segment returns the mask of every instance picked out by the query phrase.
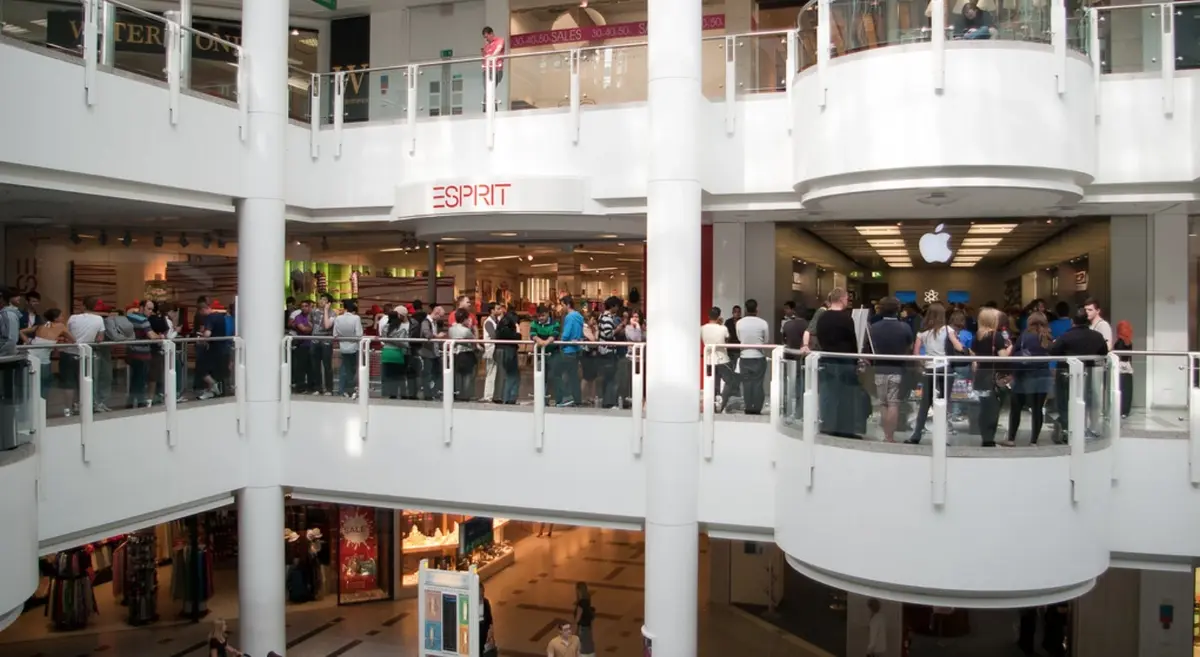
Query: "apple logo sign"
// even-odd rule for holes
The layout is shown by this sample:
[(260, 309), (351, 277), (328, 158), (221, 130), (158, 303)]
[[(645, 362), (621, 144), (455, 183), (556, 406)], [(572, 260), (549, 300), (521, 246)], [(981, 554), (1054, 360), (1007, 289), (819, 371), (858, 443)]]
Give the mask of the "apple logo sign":
[(922, 236), (919, 242), (919, 253), (927, 263), (944, 263), (949, 262), (952, 256), (952, 251), (949, 245), (950, 234), (943, 232), (944, 224), (939, 224), (932, 233), (927, 233)]

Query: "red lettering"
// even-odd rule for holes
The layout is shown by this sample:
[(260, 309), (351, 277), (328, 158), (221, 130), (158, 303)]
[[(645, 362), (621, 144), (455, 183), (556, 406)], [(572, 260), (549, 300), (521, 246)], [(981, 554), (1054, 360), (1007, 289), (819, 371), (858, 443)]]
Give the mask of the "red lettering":
[(493, 184), (473, 184), (436, 186), (432, 187), (433, 197), (433, 210), (450, 210), (462, 208), (467, 211), (471, 211), (481, 208), (502, 208), (506, 206), (507, 200), (507, 192), (512, 185), (508, 183), (497, 183)]

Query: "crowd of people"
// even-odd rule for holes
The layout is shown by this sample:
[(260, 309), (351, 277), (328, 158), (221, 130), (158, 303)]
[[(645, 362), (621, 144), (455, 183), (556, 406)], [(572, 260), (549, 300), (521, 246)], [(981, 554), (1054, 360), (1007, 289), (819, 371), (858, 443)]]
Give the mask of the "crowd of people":
[[(907, 432), (907, 443), (920, 444), (935, 397), (949, 399), (950, 430), (964, 423), (981, 436), (983, 446), (1015, 446), (1025, 412), (1029, 414), (1030, 445), (1037, 445), (1044, 427), (1051, 424), (1054, 443), (1064, 442), (1069, 423), (1069, 381), (1065, 359), (1078, 356), (1084, 363), (1085, 434), (1090, 438), (1099, 436), (1107, 382), (1101, 356), (1134, 349), (1130, 322), (1119, 321), (1114, 332), (1096, 299), (1088, 299), (1074, 310), (1063, 300), (1051, 312), (1042, 299), (1004, 312), (991, 302), (978, 309), (934, 302), (922, 309), (890, 297), (872, 304), (864, 331), (856, 325), (846, 290), (837, 287), (810, 317), (797, 313), (794, 302), (785, 303), (779, 332), (787, 359), (798, 362), (812, 352), (820, 352), (818, 388), (820, 431), (833, 436), (861, 439), (867, 432), (868, 419), (877, 411), (882, 440), (895, 443), (897, 432)], [(720, 308), (712, 308), (701, 332), (717, 382), (715, 401), (718, 412), (742, 403), (748, 415), (762, 412), (766, 352), (753, 346), (767, 344), (768, 324), (758, 317), (757, 302), (749, 300), (744, 314), (735, 306), (729, 319), (723, 318)], [(1120, 357), (1120, 407), (1109, 412), (1128, 417), (1133, 393), (1132, 358)], [(803, 366), (793, 370), (795, 395), (802, 393)], [(999, 441), (1000, 417), (1006, 405), (1008, 422)]]
[[(584, 406), (611, 409), (632, 408), (633, 353), (627, 344), (645, 342), (645, 324), (637, 304), (613, 296), (596, 305), (577, 301), (568, 294), (552, 305), (537, 305), (525, 335), (517, 310), (501, 302), (486, 304), (478, 314), (470, 297), (460, 295), (451, 311), (436, 305), (427, 309), (422, 302), (371, 307), (365, 319), (353, 300), (345, 300), (339, 313), (330, 295), (322, 295), (317, 301), (288, 299), (284, 325), (291, 336), (292, 389), (297, 394), (355, 397), (360, 394), (357, 374), (358, 356), (365, 333), (380, 354), (380, 383), (384, 398), (435, 401), (450, 393), (457, 400), (516, 405), (520, 398), (522, 359), (531, 364), (535, 348), (545, 355), (546, 401), (560, 407)], [(443, 351), (452, 341), (453, 390), (443, 391)], [(336, 349), (340, 356), (339, 377), (335, 383), (332, 355)]]
[[(14, 355), (25, 349), (41, 365), (40, 393), (49, 402), (53, 390), (61, 390), (62, 414), (71, 415), (79, 412), (80, 350), (68, 345), (87, 345), (92, 348), (93, 412), (106, 412), (118, 408), (141, 408), (163, 403), (167, 388), (164, 380), (166, 351), (162, 345), (145, 342), (186, 338), (219, 338), (195, 344), (193, 392), (202, 400), (224, 395), (232, 366), (232, 343), (219, 339), (234, 335), (233, 316), (218, 300), (199, 297), (190, 323), (177, 305), (142, 298), (123, 309), (94, 296), (82, 299), (82, 311), (67, 316), (59, 307), (42, 310), (40, 294), (10, 289), (5, 294), (5, 305), (0, 311), (0, 355)], [(189, 359), (187, 346), (176, 348), (176, 401), (185, 401), (184, 373)], [(112, 383), (123, 370), (128, 392), (117, 392)]]

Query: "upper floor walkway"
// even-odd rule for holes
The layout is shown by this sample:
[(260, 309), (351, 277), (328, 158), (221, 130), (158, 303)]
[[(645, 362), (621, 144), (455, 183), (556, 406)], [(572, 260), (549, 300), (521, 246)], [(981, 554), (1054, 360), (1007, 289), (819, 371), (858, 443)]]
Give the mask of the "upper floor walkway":
[[(1111, 564), (1172, 568), (1200, 557), (1200, 474), (1200, 353), (1132, 353), (1133, 368), (1162, 371), (1178, 406), (1136, 410), (1123, 406), (1121, 364), (1110, 358), (1010, 359), (897, 357), (867, 361), (817, 353), (803, 356), (767, 346), (760, 360), (748, 349), (731, 366), (720, 349), (708, 348), (696, 390), (698, 429), (694, 467), (699, 468), (698, 516), (710, 535), (778, 542), (794, 567), (817, 579), (849, 590), (928, 604), (960, 606), (1024, 606), (1079, 595)], [(634, 528), (644, 523), (649, 472), (642, 457), (656, 437), (647, 434), (642, 409), (646, 368), (657, 366), (640, 342), (582, 346), (578, 355), (538, 349), (525, 342), (364, 340), (347, 355), (327, 340), (288, 339), (280, 347), (281, 482), (295, 498)], [(60, 377), (41, 394), (30, 394), (15, 421), (33, 444), (4, 454), (0, 482), (5, 554), (38, 554), (225, 504), (262, 469), (245, 439), (244, 348), (237, 338), (224, 343), (149, 343), (156, 355), (142, 364), (100, 345), (74, 357), (66, 346), (34, 356), (9, 387), (18, 402), (49, 371)], [(3, 609), (19, 606), (35, 581), (21, 559), (11, 559), (0, 573)], [(1035, 539), (1058, 546), (1048, 553), (999, 555), (982, 570), (976, 560), (1002, 546)], [(492, 381), (478, 356), (490, 353), (496, 366)], [(887, 442), (891, 425), (899, 438), (915, 438), (913, 445)], [(995, 372), (1016, 373), (1011, 384)]]
[[(991, 29), (967, 34), (959, 3), (933, 2), (924, 16), (893, 15), (876, 5), (824, 0), (809, 4), (794, 30), (704, 36), (702, 149), (705, 210), (720, 215), (775, 210), (774, 218), (901, 218), (953, 214), (958, 217), (1153, 212), (1156, 204), (1192, 202), (1200, 172), (1200, 107), (1194, 102), (1197, 59), (1191, 27), (1198, 5), (1188, 2), (1095, 8), (1070, 16), (1063, 2), (1021, 3), (998, 14)], [(481, 59), (456, 59), (289, 78), (293, 120), (287, 127), (287, 199), (292, 219), (314, 221), (405, 220), (422, 238), (463, 227), (454, 218), (485, 214), (497, 217), (496, 231), (546, 216), (582, 234), (588, 217), (640, 218), (645, 209), (649, 117), (644, 107), (648, 70), (645, 41), (547, 51), (517, 50), (503, 57), (504, 76), (489, 76)], [(79, 28), (97, 39), (80, 38), (77, 47), (23, 42), (17, 28), (0, 34), (0, 82), (8, 89), (40, 89), (0, 108), (5, 149), (0, 155), (0, 179), (7, 183), (107, 194), (229, 213), (255, 173), (245, 169), (248, 101), (255, 69), (242, 47), (113, 0), (87, 0)], [(106, 17), (132, 15), (160, 32), (165, 65), (149, 72), (106, 44)], [(183, 64), (184, 43), (218, 50), (228, 67), (225, 84), (192, 83)]]

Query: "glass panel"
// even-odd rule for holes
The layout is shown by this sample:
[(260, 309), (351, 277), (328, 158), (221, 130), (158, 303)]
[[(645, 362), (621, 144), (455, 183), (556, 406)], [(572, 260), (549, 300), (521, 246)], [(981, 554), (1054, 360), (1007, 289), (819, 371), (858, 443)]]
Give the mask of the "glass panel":
[[(1051, 40), (1050, 17), (1050, 3), (1046, 0), (1018, 0), (1011, 7), (1006, 4), (1000, 12), (1001, 20), (996, 27), (997, 32), (992, 38), (1029, 41), (1049, 44)], [(980, 30), (971, 31), (972, 24), (982, 27), (995, 12), (980, 11), (984, 21), (978, 17), (973, 21), (967, 20), (960, 7), (955, 16), (955, 37), (970, 39)]]
[(332, 125), (333, 121), (333, 114), (334, 100), (333, 95), (334, 83), (334, 79), (332, 74), (322, 74), (319, 78), (320, 86), (320, 98), (321, 116), (319, 121), (321, 125)]
[(1161, 70), (1161, 13), (1158, 4), (1144, 7), (1124, 7), (1117, 9), (1100, 9), (1099, 22), (1102, 72), (1109, 73), (1157, 72)]
[(1177, 70), (1192, 70), (1200, 68), (1200, 4), (1189, 4), (1187, 5), (1175, 5), (1174, 31), (1176, 61), (1175, 66)]
[(1082, 11), (1077, 11), (1073, 14), (1068, 16), (1067, 22), (1068, 24), (1067, 34), (1068, 42), (1068, 48), (1074, 51), (1087, 55), (1089, 54), (1090, 42), (1090, 21), (1086, 12)]
[(736, 38), (736, 77), (738, 94), (772, 93), (785, 91), (787, 76), (787, 36), (783, 34), (749, 35)]
[(82, 54), (82, 36), (83, 14), (77, 3), (58, 3), (28, 0), (1, 0), (0, 5), (0, 32), (3, 36), (50, 48), (59, 51), (78, 55)]
[(702, 90), (704, 97), (712, 101), (723, 101), (725, 97), (725, 37), (706, 37), (702, 42)]
[[(478, 517), (411, 510), (401, 511), (400, 527), (402, 538), (402, 571), (401, 587), (416, 589), (419, 565), (422, 560), (428, 560), (431, 568), (454, 570), (464, 570), (474, 564), (479, 572), (490, 574), (506, 567), (513, 562), (513, 548), (511, 542), (505, 538), (506, 530), (512, 531), (513, 524), (506, 518), (492, 518), (492, 535), (488, 541), (485, 524), (474, 548), (469, 555), (458, 555), (459, 543), (459, 529), (468, 521)], [(523, 528), (525, 523), (515, 523)], [(478, 518), (485, 522), (490, 519)]]
[[(365, 114), (370, 120), (399, 120), (407, 117), (408, 69), (392, 69), (369, 74), (369, 94), (355, 93), (353, 88), (348, 88), (346, 96), (347, 122), (350, 118)], [(369, 104), (369, 111), (364, 112), (356, 107), (364, 104)]]
[(290, 67), (288, 85), (288, 106), (290, 119), (306, 123), (310, 122), (311, 110), (310, 90), (312, 82), (312, 77), (308, 72)]
[[(233, 102), (237, 102), (237, 85), (238, 67), (236, 55), (231, 52), (229, 61), (218, 59), (202, 59), (194, 55), (192, 59), (192, 69), (190, 73), (190, 89)], [(205, 43), (213, 43), (210, 39), (205, 39)], [(201, 37), (196, 38), (197, 43)], [(122, 56), (118, 55), (118, 61)]]
[(767, 415), (769, 411), (771, 347), (757, 348), (729, 345), (726, 348), (731, 362), (725, 367), (718, 368), (717, 375), (721, 380), (718, 386), (718, 395), (721, 399), (716, 405), (716, 411), (722, 413), (743, 413), (749, 415)]
[(881, 2), (861, 2), (857, 0), (832, 0), (830, 4), (831, 37), (835, 56), (912, 41), (919, 41), (926, 38), (925, 19), (919, 14), (918, 3), (892, 0)]
[(647, 72), (646, 45), (632, 45), (586, 49), (582, 51), (580, 77), (582, 105), (608, 105), (620, 103), (645, 101), (647, 96)]
[(811, 2), (800, 11), (797, 19), (798, 33), (798, 66), (801, 71), (815, 65), (817, 61), (817, 20), (818, 12), (815, 2)]
[(511, 57), (505, 62), (504, 76), (508, 78), (509, 102), (509, 109), (514, 110), (565, 107), (569, 104), (570, 84), (570, 56), (568, 52), (552, 51), (527, 56)]

